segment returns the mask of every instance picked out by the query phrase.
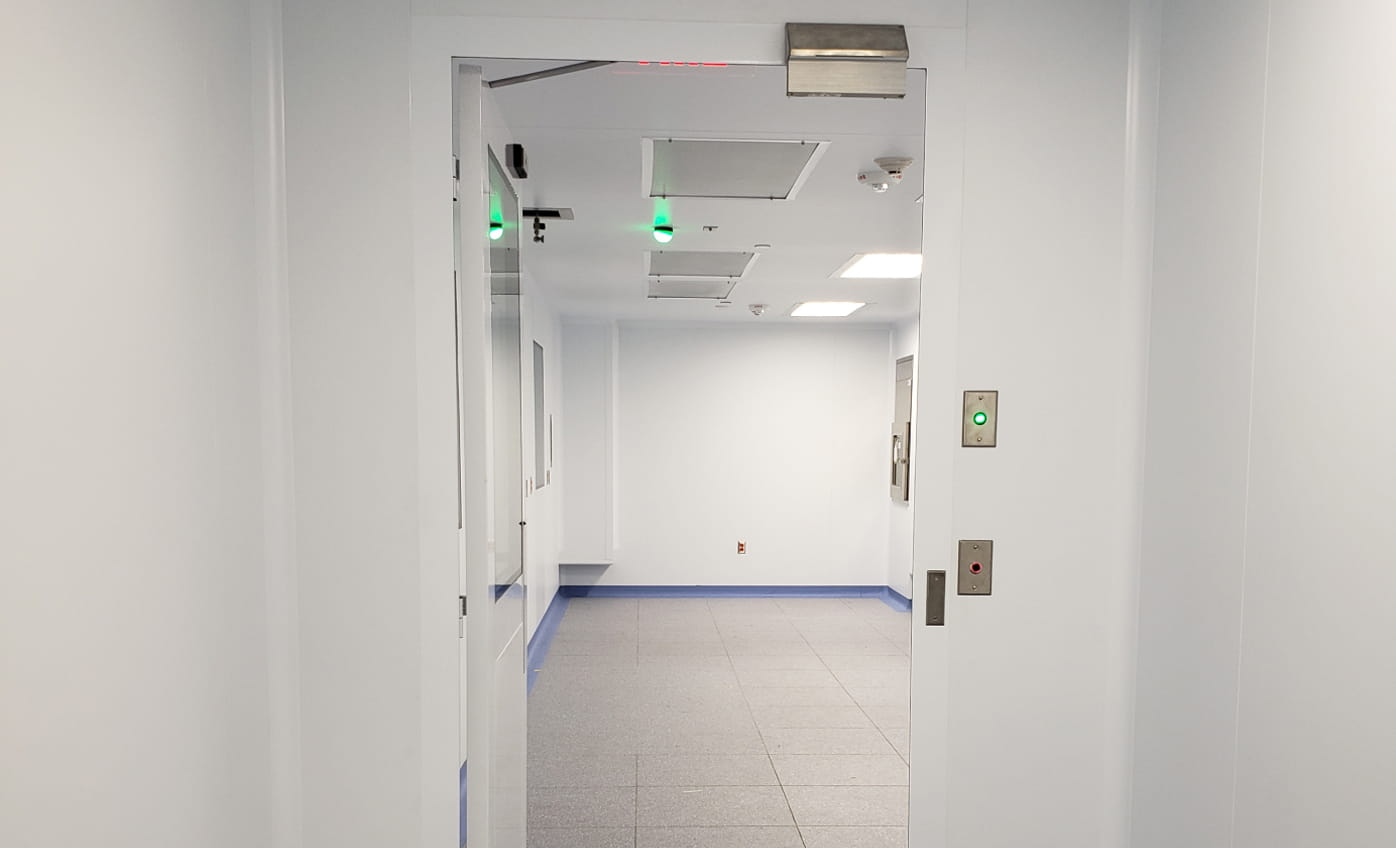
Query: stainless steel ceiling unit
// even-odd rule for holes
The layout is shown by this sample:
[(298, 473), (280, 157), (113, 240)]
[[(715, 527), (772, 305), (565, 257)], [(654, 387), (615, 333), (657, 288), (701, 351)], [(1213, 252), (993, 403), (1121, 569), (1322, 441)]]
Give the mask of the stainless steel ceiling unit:
[(810, 96), (904, 98), (906, 91), (906, 78), (909, 50), (904, 27), (899, 25), (832, 24), (822, 23), (787, 23), (787, 95), (792, 96)]

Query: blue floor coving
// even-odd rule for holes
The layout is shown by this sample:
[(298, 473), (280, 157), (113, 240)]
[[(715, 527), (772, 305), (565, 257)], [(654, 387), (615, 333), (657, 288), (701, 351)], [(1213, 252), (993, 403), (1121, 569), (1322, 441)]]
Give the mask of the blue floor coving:
[(564, 585), (559, 588), (559, 596), (567, 598), (584, 597), (683, 598), (681, 597), (792, 598), (857, 598), (876, 597), (892, 608), (902, 612), (910, 612), (912, 605), (908, 598), (888, 586), (837, 585), (833, 586), (739, 585), (697, 585), (687, 586), (665, 585), (602, 585), (598, 586)]
[(591, 586), (567, 585), (559, 588), (559, 594), (568, 597), (614, 597), (657, 598), (707, 597), (765, 598), (878, 598), (899, 611), (910, 611), (910, 600), (886, 586), (857, 585), (809, 586), (761, 585), (602, 585)]
[(569, 587), (561, 587), (550, 603), (533, 635), (528, 641), (527, 656), (527, 691), (531, 694), (536, 682), (537, 676), (544, 662), (554, 637), (566, 611), (569, 599), (574, 596), (564, 592)]
[(912, 609), (912, 603), (910, 599), (890, 587), (882, 587), (883, 592), (879, 597), (886, 604), (890, 607), (898, 611), (909, 613)]

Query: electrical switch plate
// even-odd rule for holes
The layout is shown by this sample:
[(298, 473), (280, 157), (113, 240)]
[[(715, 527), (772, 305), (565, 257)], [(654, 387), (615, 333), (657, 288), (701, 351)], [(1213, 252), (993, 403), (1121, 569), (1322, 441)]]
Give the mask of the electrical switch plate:
[(944, 626), (945, 620), (946, 575), (944, 570), (928, 570), (927, 575), (926, 608), (926, 626)]
[(992, 590), (993, 542), (989, 540), (961, 540), (959, 544), (958, 561), (958, 595), (991, 595)]
[(965, 391), (962, 436), (962, 447), (996, 447), (996, 440), (998, 391)]

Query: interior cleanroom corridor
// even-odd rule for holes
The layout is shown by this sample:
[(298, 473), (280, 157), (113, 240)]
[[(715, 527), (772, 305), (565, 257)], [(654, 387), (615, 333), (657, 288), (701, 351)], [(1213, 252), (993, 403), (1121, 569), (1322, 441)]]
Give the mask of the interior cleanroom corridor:
[[(1396, 437), (1396, 4), (1388, 0), (516, 0), (7, 0), (0, 28), (0, 840), (2, 848), (461, 848), (498, 848), (714, 846), (977, 848), (1385, 848), (1396, 833)], [(852, 43), (791, 42), (789, 24), (890, 27), (906, 39), (868, 97), (811, 96), (803, 71), (844, 70)], [(664, 187), (683, 155), (721, 178), (750, 143), (790, 189), (731, 200)], [(847, 598), (603, 598), (601, 591), (736, 588), (847, 589)], [(857, 254), (919, 259), (914, 277), (849, 277)], [(992, 594), (959, 594), (977, 576), (960, 543), (992, 542)], [(909, 711), (879, 699), (894, 663), (908, 662)], [(572, 96), (601, 81), (654, 96)], [(484, 83), (568, 66), (576, 71), (503, 87)], [(907, 599), (910, 614), (877, 607), (883, 588)], [(572, 604), (545, 653), (549, 609)], [(490, 209), (489, 150), (505, 178)], [(978, 425), (965, 394), (996, 401)]]

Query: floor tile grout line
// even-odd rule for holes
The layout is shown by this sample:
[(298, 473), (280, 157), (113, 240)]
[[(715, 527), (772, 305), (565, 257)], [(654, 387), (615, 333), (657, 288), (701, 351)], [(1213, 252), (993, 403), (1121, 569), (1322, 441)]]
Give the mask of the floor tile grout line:
[[(834, 669), (829, 666), (824, 656), (810, 644), (809, 646), (829, 674), (833, 677), (845, 694), (854, 704), (893, 751), (909, 769), (909, 763), (888, 737), (886, 733), (868, 713), (864, 707), (852, 694)], [(910, 668), (907, 671), (908, 683), (910, 689)]]
[[(800, 823), (796, 815), (784, 781), (775, 765), (773, 756), (771, 754), (769, 745), (766, 745), (768, 759), (771, 761), (771, 766), (777, 781), (781, 788), (781, 792), (791, 816), (792, 823), (796, 826), (796, 834), (800, 841), (802, 848), (808, 848), (803, 832), (800, 828)], [(758, 723), (758, 733), (762, 734), (763, 744), (765, 746), (765, 739), (764, 732)], [(789, 619), (788, 613), (785, 618)]]
[[(873, 727), (895, 753), (909, 769), (909, 762), (888, 736), (886, 732), (867, 711), (866, 707), (855, 698), (835, 671), (828, 665), (823, 656), (816, 651), (816, 654), (843, 690), (869, 721)], [(911, 671), (908, 666), (907, 675), (908, 691), (910, 688), (910, 679)]]

